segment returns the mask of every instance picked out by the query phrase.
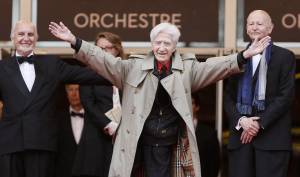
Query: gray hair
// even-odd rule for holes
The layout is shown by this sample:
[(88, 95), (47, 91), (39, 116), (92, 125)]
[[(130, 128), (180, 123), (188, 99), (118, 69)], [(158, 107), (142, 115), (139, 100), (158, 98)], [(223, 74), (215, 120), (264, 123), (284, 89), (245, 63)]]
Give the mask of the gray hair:
[(179, 29), (174, 25), (170, 23), (164, 22), (162, 23), (161, 23), (157, 25), (151, 30), (150, 35), (150, 39), (152, 43), (156, 37), (161, 33), (165, 33), (170, 35), (172, 40), (175, 44), (177, 43), (181, 34), (180, 33)]
[(25, 23), (32, 25), (34, 28), (36, 40), (38, 39), (38, 34), (37, 30), (36, 25), (35, 26), (32, 22), (25, 20), (19, 20), (14, 26), (11, 30), (11, 32), (10, 36), (11, 40), (13, 40), (15, 33), (14, 35), (17, 26), (20, 24)]

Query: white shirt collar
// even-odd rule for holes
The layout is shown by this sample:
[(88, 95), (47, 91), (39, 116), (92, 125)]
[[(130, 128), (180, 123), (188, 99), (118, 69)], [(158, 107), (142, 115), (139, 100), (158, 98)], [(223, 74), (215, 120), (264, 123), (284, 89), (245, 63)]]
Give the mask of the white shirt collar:
[(69, 111), (71, 114), (72, 111), (78, 113), (83, 113), (84, 115), (84, 109), (83, 108), (79, 111), (77, 111), (70, 106), (69, 107)]
[[(27, 57), (34, 55), (33, 50)], [(20, 55), (17, 51), (16, 54), (17, 58), (18, 57), (23, 55)]]

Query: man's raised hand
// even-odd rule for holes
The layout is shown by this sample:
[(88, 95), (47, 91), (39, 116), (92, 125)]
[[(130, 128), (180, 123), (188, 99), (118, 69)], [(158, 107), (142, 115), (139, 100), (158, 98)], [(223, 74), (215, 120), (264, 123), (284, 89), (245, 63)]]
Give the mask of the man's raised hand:
[(76, 38), (68, 28), (69, 27), (67, 27), (61, 22), (58, 24), (54, 22), (50, 22), (49, 27), (50, 32), (56, 37), (64, 41), (66, 41), (74, 45), (75, 45), (76, 41)]

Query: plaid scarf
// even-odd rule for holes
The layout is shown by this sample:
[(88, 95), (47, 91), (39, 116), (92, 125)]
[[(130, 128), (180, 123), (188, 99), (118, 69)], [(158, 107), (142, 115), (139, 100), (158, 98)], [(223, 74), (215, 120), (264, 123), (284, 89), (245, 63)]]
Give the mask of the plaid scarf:
[(173, 152), (171, 166), (171, 171), (172, 177), (195, 177), (195, 174), (193, 165), (192, 156), (190, 148), (189, 141), (187, 134), (187, 131), (186, 126), (184, 129), (180, 131), (179, 136), (178, 142), (173, 148)]
[(265, 110), (265, 103), (266, 81), (268, 65), (268, 64), (271, 58), (271, 51), (272, 43), (269, 44), (269, 45), (264, 51), (258, 67), (258, 78), (255, 84), (255, 89), (253, 93), (252, 87), (253, 77), (253, 73), (252, 60), (248, 60), (246, 64), (245, 71), (241, 76), (239, 80), (238, 89), (237, 102), (236, 106), (239, 113), (243, 115), (252, 115), (253, 108), (257, 111), (261, 111)]
[[(172, 151), (171, 170), (171, 177), (195, 177), (195, 174), (193, 165), (192, 156), (190, 148), (189, 141), (187, 134), (187, 130), (185, 126), (185, 128), (179, 132), (178, 142), (173, 146)], [(144, 168), (143, 170), (142, 166), (134, 173), (133, 177), (145, 177)]]

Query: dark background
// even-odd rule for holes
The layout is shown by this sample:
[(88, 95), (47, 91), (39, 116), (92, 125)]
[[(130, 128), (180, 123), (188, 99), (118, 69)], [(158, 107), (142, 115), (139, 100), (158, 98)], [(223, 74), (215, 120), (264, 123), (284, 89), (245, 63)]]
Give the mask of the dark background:
[(0, 5), (0, 14), (1, 12), (0, 19), (0, 41), (10, 41), (10, 32), (12, 24), (12, 0), (1, 0)]
[[(300, 1), (298, 0), (244, 0), (245, 9), (244, 12), (244, 24), (246, 24), (246, 19), (249, 13), (254, 10), (259, 9), (267, 11), (270, 15), (272, 19), (275, 26), (274, 27), (272, 34), (272, 40), (276, 41), (277, 42), (300, 42)], [(296, 27), (289, 29), (285, 28), (282, 24), (282, 17), (288, 13), (292, 14), (297, 17), (297, 23)], [(249, 41), (245, 29), (244, 31), (244, 41)], [(290, 24), (293, 22), (291, 20), (287, 20), (288, 24)]]

